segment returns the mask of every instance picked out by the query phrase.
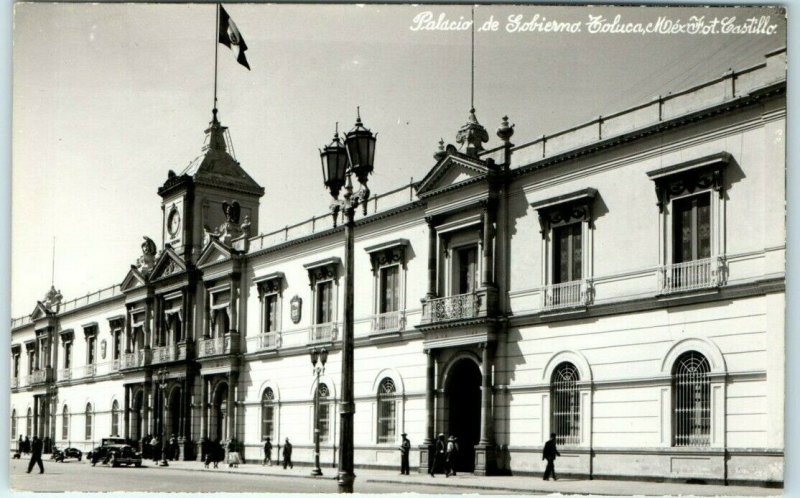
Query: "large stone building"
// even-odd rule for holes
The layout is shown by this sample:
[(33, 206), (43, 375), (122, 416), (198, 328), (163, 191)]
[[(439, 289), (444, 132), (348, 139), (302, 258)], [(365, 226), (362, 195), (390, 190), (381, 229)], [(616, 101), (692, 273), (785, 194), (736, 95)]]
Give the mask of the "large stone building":
[[(773, 482), (783, 481), (784, 416), (785, 158), (785, 51), (769, 53), (763, 63), (580, 126), (512, 144), (513, 129), (503, 120), (493, 147), (484, 150), (489, 135), (472, 112), (456, 138), (461, 147), (442, 145), (425, 179), (371, 199), (355, 228), (355, 466), (396, 466), (401, 432), (407, 432), (414, 444), (412, 460), (425, 467), (428, 457), (423, 445), (440, 432), (460, 437), (462, 470), (478, 472), (541, 472), (541, 446), (554, 431), (561, 448), (560, 471), (587, 476)], [(314, 395), (318, 388), (322, 466), (335, 465), (340, 394), (340, 332), (343, 315), (343, 232), (328, 214), (259, 236), (259, 203), (264, 191), (226, 149), (226, 131), (214, 115), (201, 156), (158, 188), (163, 216), (159, 245), (146, 237), (136, 264), (119, 272), (122, 284), (66, 302), (54, 287), (29, 315), (12, 321), (10, 439), (37, 434), (57, 444), (88, 450), (110, 434), (140, 440), (146, 434), (177, 435), (182, 459), (198, 459), (203, 440), (239, 440), (248, 461), (260, 460), (263, 439), (293, 440), (297, 462), (313, 461)], [(330, 352), (318, 385), (308, 358), (313, 348)]]

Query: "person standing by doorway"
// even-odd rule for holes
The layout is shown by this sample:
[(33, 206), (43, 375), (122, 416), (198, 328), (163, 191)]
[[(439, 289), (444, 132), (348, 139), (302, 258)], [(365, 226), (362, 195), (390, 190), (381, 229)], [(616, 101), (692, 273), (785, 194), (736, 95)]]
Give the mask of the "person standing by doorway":
[(547, 464), (544, 475), (543, 480), (549, 480), (550, 475), (552, 475), (554, 481), (557, 480), (554, 468), (554, 461), (556, 458), (561, 456), (556, 447), (556, 433), (551, 433), (549, 442), (547, 441), (543, 449), (543, 460), (547, 460)]
[(411, 445), (406, 433), (401, 433), (402, 439), (400, 448), (401, 454), (401, 475), (410, 475), (409, 457), (410, 449)]
[(272, 448), (273, 446), (271, 442), (270, 437), (267, 437), (264, 446), (264, 461), (263, 465), (267, 465), (272, 466), (271, 456)]
[(438, 435), (434, 450), (434, 455), (431, 461), (430, 472), (431, 477), (435, 477), (435, 472), (439, 466), (443, 465), (445, 461), (445, 456), (446, 446), (445, 437), (443, 433), (438, 434)]
[(293, 464), (291, 460), (292, 446), (288, 438), (286, 438), (285, 443), (283, 449), (283, 468), (286, 469), (288, 465), (288, 467), (293, 469)]
[(42, 459), (43, 442), (38, 437), (34, 435), (31, 447), (31, 459), (28, 466), (27, 473), (30, 473), (36, 463), (40, 470), (40, 474), (44, 474), (44, 469)]

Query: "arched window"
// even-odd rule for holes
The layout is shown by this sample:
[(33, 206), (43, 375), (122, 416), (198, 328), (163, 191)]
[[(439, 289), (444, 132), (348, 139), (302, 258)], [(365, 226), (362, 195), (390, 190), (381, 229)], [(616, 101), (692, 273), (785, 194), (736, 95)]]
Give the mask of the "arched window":
[(274, 401), (275, 397), (272, 388), (268, 387), (263, 392), (261, 403), (262, 403), (262, 440), (265, 440), (268, 436), (274, 440)]
[(551, 381), (551, 432), (556, 433), (556, 443), (561, 444), (578, 444), (580, 440), (580, 395), (577, 384), (580, 379), (577, 368), (571, 363), (563, 362), (557, 366), (553, 373)]
[(92, 407), (91, 403), (87, 403), (85, 411), (85, 440), (92, 440), (92, 421), (93, 423)]
[(120, 410), (118, 401), (114, 400), (112, 404), (111, 413), (111, 432), (113, 436), (119, 436), (119, 414)]
[(707, 359), (697, 351), (688, 351), (680, 356), (675, 363), (672, 376), (673, 404), (673, 446), (708, 446), (710, 441), (710, 422), (711, 418), (710, 399), (710, 384), (708, 375), (710, 370), (710, 366)]
[(32, 434), (32, 409), (28, 408), (27, 412), (26, 421), (26, 436), (30, 437)]
[(16, 441), (17, 437), (17, 426), (16, 411), (17, 410), (13, 409), (11, 415), (11, 420), (10, 418), (11, 426), (11, 439)]
[(62, 440), (68, 440), (69, 434), (69, 410), (67, 405), (64, 405), (62, 409)]
[(381, 381), (377, 394), (378, 398), (377, 417), (378, 428), (377, 432), (378, 436), (378, 443), (391, 443), (395, 442), (396, 436), (396, 418), (397, 414), (396, 403), (396, 388), (393, 380), (387, 377)]
[(328, 399), (330, 396), (330, 392), (328, 386), (324, 383), (320, 383), (319, 386), (319, 413), (318, 411), (320, 434), (320, 443), (327, 443), (330, 437), (330, 425), (329, 420), (330, 406)]

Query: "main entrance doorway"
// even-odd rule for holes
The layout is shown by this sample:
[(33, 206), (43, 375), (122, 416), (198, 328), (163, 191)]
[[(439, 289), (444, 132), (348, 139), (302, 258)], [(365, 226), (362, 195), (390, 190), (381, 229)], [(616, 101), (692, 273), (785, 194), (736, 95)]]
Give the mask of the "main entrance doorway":
[(228, 392), (228, 387), (227, 383), (222, 383), (217, 386), (215, 394), (213, 399), (210, 429), (210, 438), (214, 441), (224, 441), (228, 438), (227, 427), (228, 408), (227, 404)]
[(459, 452), (455, 467), (457, 471), (468, 472), (474, 471), (474, 461), (475, 457), (474, 448), (480, 440), (481, 397), (481, 373), (479, 367), (474, 361), (466, 358), (458, 361), (451, 368), (445, 389), (448, 411), (448, 432), (445, 437), (454, 436), (458, 438)]

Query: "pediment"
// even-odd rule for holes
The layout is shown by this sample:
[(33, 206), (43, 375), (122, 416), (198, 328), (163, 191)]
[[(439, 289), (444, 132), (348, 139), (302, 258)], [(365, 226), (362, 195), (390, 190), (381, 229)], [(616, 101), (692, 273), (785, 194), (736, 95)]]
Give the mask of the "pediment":
[(132, 265), (121, 285), (121, 291), (124, 293), (145, 286), (147, 283), (147, 279), (144, 274), (139, 271), (137, 267)]
[(37, 303), (33, 311), (31, 312), (30, 317), (33, 322), (40, 319), (49, 317), (52, 313), (41, 301), (37, 301)]
[(186, 264), (176, 252), (168, 245), (167, 245), (161, 254), (155, 265), (152, 273), (150, 277), (151, 281), (170, 276), (174, 274), (186, 271)]
[(198, 260), (197, 266), (199, 267), (208, 266), (223, 261), (230, 260), (234, 253), (232, 250), (223, 244), (217, 239), (212, 237), (202, 252)]
[(457, 152), (454, 148), (450, 147), (445, 155), (429, 172), (417, 186), (417, 195), (423, 197), (462, 183), (485, 176), (491, 171), (483, 161)]

